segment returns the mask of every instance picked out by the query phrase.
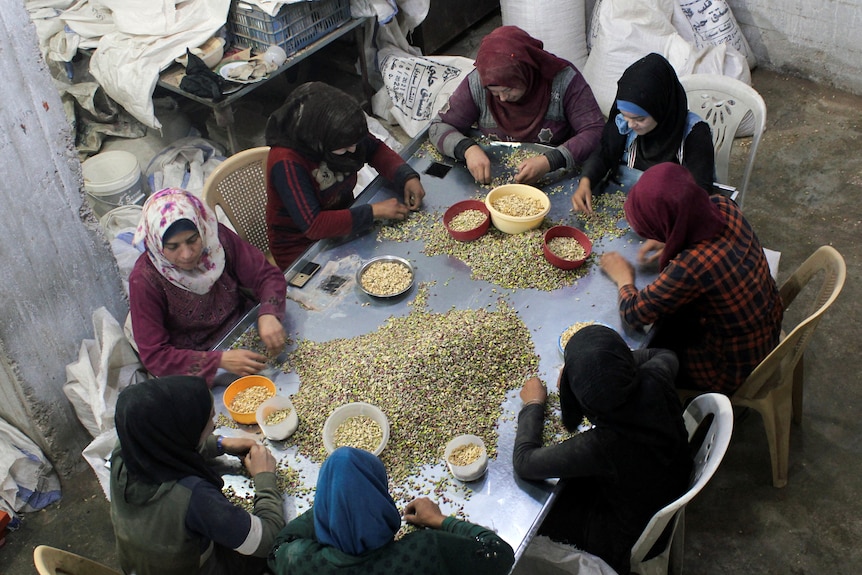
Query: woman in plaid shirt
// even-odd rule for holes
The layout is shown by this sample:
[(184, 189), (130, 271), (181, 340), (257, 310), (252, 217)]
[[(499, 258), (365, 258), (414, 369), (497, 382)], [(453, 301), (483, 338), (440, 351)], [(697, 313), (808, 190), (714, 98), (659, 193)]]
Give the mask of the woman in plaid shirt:
[(681, 360), (677, 387), (732, 393), (742, 384), (754, 368), (778, 343), (783, 311), (778, 289), (772, 277), (760, 243), (752, 228), (734, 202), (720, 195), (708, 196), (685, 168), (673, 163), (663, 163), (646, 170), (627, 198), (625, 211), (628, 222), (637, 233), (648, 240), (642, 248), (639, 257), (643, 262), (650, 251), (660, 250), (660, 274), (654, 282), (640, 290), (634, 286), (635, 268), (617, 252), (605, 253), (600, 260), (601, 267), (618, 286), (621, 318), (634, 327), (657, 323), (651, 346), (673, 349)]

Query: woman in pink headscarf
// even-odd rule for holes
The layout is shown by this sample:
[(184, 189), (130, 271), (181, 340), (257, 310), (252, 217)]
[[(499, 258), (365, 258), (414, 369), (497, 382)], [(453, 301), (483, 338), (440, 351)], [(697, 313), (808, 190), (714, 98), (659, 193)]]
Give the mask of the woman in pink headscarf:
[(647, 169), (631, 190), (624, 206), (626, 217), (633, 230), (648, 240), (640, 254), (643, 259), (649, 249), (660, 247), (660, 273), (656, 280), (640, 290), (636, 289), (634, 267), (617, 252), (604, 253), (600, 261), (601, 267), (618, 286), (620, 316), (635, 327), (656, 323), (651, 346), (670, 349), (677, 353), (680, 361), (679, 387), (732, 394), (745, 380), (754, 368), (778, 343), (783, 313), (779, 292), (756, 234), (734, 202), (719, 194), (710, 196), (697, 184), (689, 169), (668, 161)]
[(491, 181), (490, 161), (476, 141), (464, 134), (476, 125), (481, 134), (495, 140), (546, 144), (554, 148), (537, 157), (527, 159), (519, 166), (515, 181), (519, 183), (534, 183), (548, 172), (561, 168), (574, 168), (584, 162), (600, 141), (604, 118), (587, 82), (573, 64), (544, 50), (542, 42), (516, 26), (504, 26), (496, 29), (482, 40), (475, 63), (476, 68), (461, 83), (429, 127), (429, 138), (442, 154), (465, 162), (470, 172), (478, 183), (487, 184)]
[(285, 313), (286, 282), (282, 273), (267, 261), (263, 253), (217, 222), (215, 214), (198, 198), (185, 190), (168, 188), (153, 194), (144, 205), (141, 221), (135, 235), (135, 244), (143, 243), (145, 251), (138, 259), (129, 278), (130, 310), (135, 343), (144, 367), (155, 376), (188, 375), (203, 377), (211, 387), (219, 368), (240, 376), (258, 373), (265, 365), (268, 357), (250, 350), (210, 351), (256, 303), (260, 303), (258, 314), (258, 333), (271, 354), (277, 354), (285, 345), (286, 335), (282, 323)]

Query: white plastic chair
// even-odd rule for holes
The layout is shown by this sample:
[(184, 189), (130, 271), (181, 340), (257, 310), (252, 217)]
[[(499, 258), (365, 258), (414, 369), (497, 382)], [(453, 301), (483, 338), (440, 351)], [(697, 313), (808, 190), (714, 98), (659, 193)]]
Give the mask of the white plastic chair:
[[(631, 572), (642, 575), (666, 575), (669, 571), (677, 575), (682, 574), (684, 537), (685, 507), (703, 488), (714, 474), (723, 458), (731, 437), (733, 425), (733, 413), (730, 401), (724, 394), (706, 393), (694, 398), (684, 412), (684, 419), (690, 442), (696, 436), (696, 432), (701, 423), (710, 415), (714, 416), (694, 459), (694, 469), (690, 489), (679, 498), (655, 513), (632, 548), (631, 559)], [(644, 560), (647, 555), (666, 529), (671, 529), (665, 547), (657, 556)]]
[(758, 146), (765, 128), (766, 116), (766, 106), (762, 97), (750, 86), (734, 78), (716, 74), (693, 74), (684, 76), (679, 79), (687, 94), (689, 109), (704, 119), (711, 129), (715, 153), (716, 176), (719, 183), (729, 185), (729, 169), (731, 150), (737, 130), (748, 112), (754, 116), (753, 136), (750, 146), (741, 184), (737, 188), (736, 202), (741, 206), (748, 186)]

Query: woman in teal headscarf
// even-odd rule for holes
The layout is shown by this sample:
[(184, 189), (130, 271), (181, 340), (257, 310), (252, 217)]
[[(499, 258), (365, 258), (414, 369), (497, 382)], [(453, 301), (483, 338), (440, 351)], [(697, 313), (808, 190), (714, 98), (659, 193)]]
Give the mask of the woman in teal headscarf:
[(513, 549), (495, 533), (483, 527), (442, 514), (438, 506), (427, 498), (416, 499), (405, 507), (404, 518), (410, 524), (427, 528), (411, 533), (396, 541), (395, 536), (401, 525), (401, 516), (388, 490), (388, 480), (384, 464), (370, 452), (344, 446), (334, 451), (323, 464), (319, 474), (313, 508), (289, 523), (279, 534), (269, 567), (278, 575), (377, 574), (408, 572), (414, 575), (462, 574), (467, 575), (502, 575), (508, 573), (514, 561)]

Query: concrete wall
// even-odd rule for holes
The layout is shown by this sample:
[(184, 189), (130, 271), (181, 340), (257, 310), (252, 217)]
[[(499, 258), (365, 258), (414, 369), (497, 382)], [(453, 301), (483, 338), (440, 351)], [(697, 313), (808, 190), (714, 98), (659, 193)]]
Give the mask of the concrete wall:
[(82, 464), (81, 451), (90, 440), (62, 391), (66, 365), (77, 359), (81, 340), (93, 338), (92, 311), (103, 305), (117, 318), (124, 318), (127, 307), (116, 263), (96, 221), (92, 218), (81, 191), (81, 170), (59, 96), (39, 53), (34, 28), (20, 0), (0, 0), (0, 120), (0, 215), (0, 250), (2, 266), (0, 273), (0, 417), (19, 428), (42, 447), (62, 476)]
[(862, 0), (727, 0), (759, 62), (766, 68), (828, 84), (855, 94), (862, 94)]
[[(862, 94), (862, 0), (726, 0), (758, 60), (758, 66), (831, 85), (855, 94)], [(585, 0), (588, 26), (596, 0)]]

